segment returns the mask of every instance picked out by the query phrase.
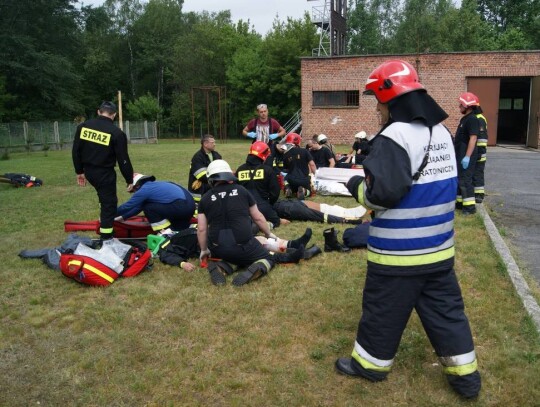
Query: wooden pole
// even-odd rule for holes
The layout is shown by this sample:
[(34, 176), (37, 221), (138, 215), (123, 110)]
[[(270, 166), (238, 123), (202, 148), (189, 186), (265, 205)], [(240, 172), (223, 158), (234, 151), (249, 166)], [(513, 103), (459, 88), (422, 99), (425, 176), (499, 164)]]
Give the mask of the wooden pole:
[(118, 110), (119, 126), (122, 131), (123, 129), (123, 124), (122, 105), (121, 92), (122, 91), (118, 90)]

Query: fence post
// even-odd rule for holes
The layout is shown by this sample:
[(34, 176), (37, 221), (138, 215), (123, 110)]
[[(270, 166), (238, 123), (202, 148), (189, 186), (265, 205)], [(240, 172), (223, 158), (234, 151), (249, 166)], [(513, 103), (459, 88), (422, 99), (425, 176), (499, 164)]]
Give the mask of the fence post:
[(56, 144), (58, 148), (60, 143), (59, 130), (59, 126), (57, 121), (55, 121), (53, 125), (54, 133), (54, 141)]
[(28, 124), (25, 120), (23, 123), (23, 132), (24, 140), (25, 144), (28, 144)]
[(129, 121), (125, 121), (125, 133), (127, 137), (129, 143), (130, 139), (130, 134)]
[(147, 145), (148, 143), (148, 123), (145, 119), (144, 124), (144, 137), (146, 141)]
[(158, 139), (158, 134), (157, 121), (154, 121), (153, 124), (153, 135), (156, 143), (157, 145)]

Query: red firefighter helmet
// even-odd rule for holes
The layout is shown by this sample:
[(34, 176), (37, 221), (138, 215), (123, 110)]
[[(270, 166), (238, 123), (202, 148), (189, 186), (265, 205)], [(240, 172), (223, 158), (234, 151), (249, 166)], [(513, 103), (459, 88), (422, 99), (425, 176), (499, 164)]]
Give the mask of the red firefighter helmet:
[(271, 152), (267, 144), (261, 141), (256, 141), (251, 145), (249, 153), (251, 155), (253, 155), (263, 160), (264, 161), (267, 159)]
[(296, 133), (290, 133), (286, 136), (285, 143), (288, 144), (300, 145), (301, 141), (301, 136)]
[(479, 98), (474, 94), (470, 92), (464, 92), (459, 96), (459, 100), (460, 104), (466, 108), (474, 106), (479, 106), (480, 104)]
[(364, 94), (374, 95), (380, 103), (386, 103), (402, 94), (417, 90), (424, 89), (423, 85), (419, 82), (418, 74), (412, 65), (405, 61), (399, 60), (391, 60), (385, 62), (377, 67), (369, 76), (366, 82)]

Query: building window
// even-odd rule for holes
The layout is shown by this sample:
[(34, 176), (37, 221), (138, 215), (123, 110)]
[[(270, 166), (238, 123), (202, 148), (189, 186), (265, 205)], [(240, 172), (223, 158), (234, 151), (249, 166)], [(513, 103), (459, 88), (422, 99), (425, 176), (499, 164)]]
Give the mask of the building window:
[(354, 90), (352, 91), (313, 91), (313, 107), (359, 107), (359, 90)]

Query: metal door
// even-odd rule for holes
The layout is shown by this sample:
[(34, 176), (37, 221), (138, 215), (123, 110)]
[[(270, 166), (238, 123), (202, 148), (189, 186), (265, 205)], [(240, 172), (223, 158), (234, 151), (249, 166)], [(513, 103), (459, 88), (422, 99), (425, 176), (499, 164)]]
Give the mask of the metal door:
[(496, 145), (497, 139), (497, 129), (499, 109), (500, 78), (467, 78), (467, 90), (473, 93), (479, 97), (483, 113), (487, 120), (488, 138), (488, 145), (492, 146)]

